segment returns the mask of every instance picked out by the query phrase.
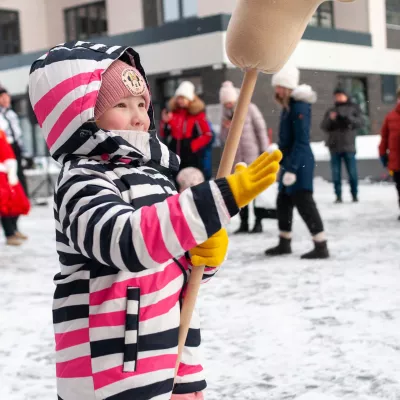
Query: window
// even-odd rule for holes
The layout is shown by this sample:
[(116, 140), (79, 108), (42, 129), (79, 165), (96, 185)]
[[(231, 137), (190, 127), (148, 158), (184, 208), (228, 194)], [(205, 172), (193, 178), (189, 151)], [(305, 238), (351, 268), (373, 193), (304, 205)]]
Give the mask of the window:
[(386, 0), (386, 23), (389, 25), (393, 25), (397, 27), (400, 27), (400, 1), (398, 0)]
[(21, 52), (20, 43), (19, 20), (19, 13), (16, 11), (4, 10), (0, 10), (0, 55), (15, 54)]
[(107, 34), (107, 17), (105, 0), (100, 2), (92, 3), (77, 7), (71, 8), (64, 10), (65, 23), (66, 29), (66, 37), (67, 41), (76, 40), (86, 40), (95, 36), (102, 36)]
[(333, 28), (334, 26), (333, 9), (333, 2), (329, 1), (330, 2), (325, 2), (320, 5), (317, 10), (312, 17), (311, 21), (309, 23), (310, 26), (326, 28)]
[(365, 77), (361, 77), (343, 76), (338, 78), (337, 87), (343, 88), (350, 96), (353, 102), (359, 105), (363, 115), (364, 122), (364, 126), (358, 130), (358, 135), (365, 135), (370, 133), (371, 129), (371, 125), (369, 115), (368, 99), (367, 78)]
[(197, 15), (197, 4), (198, 0), (162, 0), (162, 8), (163, 22), (166, 23), (176, 21), (180, 19), (188, 18), (193, 17)]
[(382, 101), (385, 103), (396, 103), (397, 97), (397, 90), (400, 86), (400, 76), (392, 75), (381, 75), (382, 97)]

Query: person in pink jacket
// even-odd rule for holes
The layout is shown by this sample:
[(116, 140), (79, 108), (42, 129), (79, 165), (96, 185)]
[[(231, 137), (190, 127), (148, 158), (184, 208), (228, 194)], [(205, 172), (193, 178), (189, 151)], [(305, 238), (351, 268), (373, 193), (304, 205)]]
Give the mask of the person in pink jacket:
[[(257, 157), (268, 149), (269, 141), (266, 123), (258, 107), (252, 102), (249, 107), (235, 160), (235, 165), (240, 162), (244, 162), (248, 165), (254, 161)], [(232, 82), (226, 80), (220, 89), (219, 96), (223, 108), (220, 134), (220, 138), (222, 142), (226, 141), (234, 113), (239, 94), (239, 89), (235, 88)], [(241, 222), (239, 229), (234, 233), (245, 233), (249, 232), (249, 209), (248, 206), (241, 208), (240, 214)], [(262, 228), (261, 219), (257, 219), (253, 228), (252, 233), (257, 233), (262, 232)]]
[(29, 79), (29, 95), (32, 106), (45, 138), (50, 154), (62, 165), (53, 196), (57, 249), (60, 271), (54, 278), (56, 286), (52, 307), (55, 337), (57, 390), (58, 400), (120, 399), (171, 400), (171, 394), (197, 396), (205, 388), (201, 378), (202, 369), (191, 351), (199, 338), (196, 320), (192, 321), (183, 357), (175, 377), (181, 306), (192, 269), (202, 265), (206, 266), (202, 282), (209, 280), (226, 257), (228, 240), (224, 227), (239, 210), (275, 181), (282, 153), (264, 154), (249, 168), (240, 167), (228, 177), (202, 183), (178, 193), (168, 175), (179, 170), (179, 158), (160, 142), (156, 132), (149, 86), (138, 54), (133, 48), (74, 41), (55, 46), (32, 64)]

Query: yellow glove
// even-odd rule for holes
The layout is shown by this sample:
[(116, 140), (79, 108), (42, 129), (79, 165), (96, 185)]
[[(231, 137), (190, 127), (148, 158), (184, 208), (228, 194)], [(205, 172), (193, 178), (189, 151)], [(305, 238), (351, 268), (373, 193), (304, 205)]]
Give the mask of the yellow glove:
[(194, 266), (200, 266), (205, 265), (209, 267), (217, 267), (222, 264), (225, 259), (227, 253), (228, 245), (229, 241), (227, 231), (223, 228), (216, 233), (203, 243), (190, 250), (191, 261)]
[(278, 150), (276, 150), (270, 154), (266, 152), (260, 156), (251, 164), (247, 167), (242, 164), (237, 164), (235, 168), (235, 172), (227, 177), (228, 182), (238, 207), (241, 208), (248, 204), (262, 192), (275, 182), (277, 177), (277, 173), (279, 170), (279, 162), (282, 157), (282, 153)]

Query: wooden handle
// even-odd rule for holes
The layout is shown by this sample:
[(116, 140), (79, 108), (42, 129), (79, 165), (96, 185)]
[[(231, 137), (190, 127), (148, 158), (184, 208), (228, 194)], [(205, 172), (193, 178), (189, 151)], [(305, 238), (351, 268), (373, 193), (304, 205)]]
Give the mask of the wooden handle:
[(257, 80), (258, 71), (252, 68), (245, 73), (244, 78), (235, 110), (227, 139), (225, 144), (218, 171), (217, 178), (225, 177), (231, 173), (234, 161), (243, 129), (248, 110)]
[[(230, 174), (238, 147), (245, 120), (247, 115), (248, 109), (256, 83), (258, 74), (257, 70), (252, 69), (247, 71), (245, 74), (240, 93), (228, 136), (223, 152), (217, 175), (217, 178), (225, 177)], [(175, 369), (175, 378), (178, 371), (184, 345), (185, 344), (191, 320), (205, 267), (193, 267), (188, 283), (187, 288), (182, 307), (179, 332), (178, 347), (178, 357)]]

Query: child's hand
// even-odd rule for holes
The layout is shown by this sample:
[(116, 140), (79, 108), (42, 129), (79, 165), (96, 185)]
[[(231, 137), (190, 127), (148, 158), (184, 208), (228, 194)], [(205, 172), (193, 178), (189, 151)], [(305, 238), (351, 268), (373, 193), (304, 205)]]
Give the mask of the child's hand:
[(190, 250), (191, 261), (194, 267), (200, 266), (204, 265), (210, 267), (217, 267), (222, 264), (225, 259), (227, 253), (228, 245), (229, 241), (227, 231), (223, 228), (216, 233), (203, 243)]
[(262, 192), (268, 188), (272, 184), (276, 181), (277, 173), (279, 170), (279, 162), (282, 158), (282, 153), (278, 150), (276, 150), (270, 154), (266, 152), (260, 156), (251, 164), (247, 167), (240, 163), (236, 165), (234, 174), (227, 177), (228, 182), (238, 207), (241, 208), (248, 204)]

